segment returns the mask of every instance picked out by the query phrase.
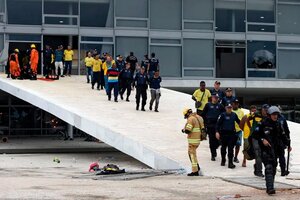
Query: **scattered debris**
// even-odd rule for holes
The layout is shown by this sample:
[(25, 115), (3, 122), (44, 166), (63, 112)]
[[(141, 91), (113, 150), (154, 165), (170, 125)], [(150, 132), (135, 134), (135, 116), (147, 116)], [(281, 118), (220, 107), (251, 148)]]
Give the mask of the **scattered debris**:
[(53, 162), (60, 163), (60, 162), (59, 158), (55, 157), (53, 160)]
[(232, 199), (236, 198), (249, 197), (251, 196), (245, 196), (240, 194), (236, 194), (234, 195), (230, 195), (218, 196), (217, 199), (218, 200)]
[(89, 172), (95, 172), (100, 170), (99, 165), (97, 162), (93, 162), (95, 163), (91, 163), (89, 168)]
[(118, 174), (125, 173), (125, 169), (121, 169), (116, 165), (112, 164), (108, 164), (105, 166), (96, 173), (96, 175), (103, 175)]

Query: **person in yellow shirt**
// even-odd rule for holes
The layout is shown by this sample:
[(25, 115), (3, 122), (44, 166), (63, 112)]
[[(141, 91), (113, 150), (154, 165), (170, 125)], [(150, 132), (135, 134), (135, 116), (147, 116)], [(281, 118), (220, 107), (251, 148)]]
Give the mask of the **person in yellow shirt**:
[[(250, 113), (244, 116), (241, 121), (240, 124), (240, 125), (242, 129), (244, 134), (243, 133), (244, 149), (243, 147), (244, 151), (243, 152), (247, 150), (248, 149), (250, 144), (249, 143), (248, 139), (251, 133), (251, 129), (253, 122), (253, 120), (248, 120), (250, 116), (252, 116), (257, 111), (257, 107), (255, 105), (251, 105), (250, 108)], [(246, 167), (246, 156), (244, 155), (243, 161), (242, 163), (242, 167)]]
[(208, 101), (211, 96), (210, 90), (206, 89), (206, 85), (204, 81), (201, 81), (200, 84), (200, 89), (195, 90), (195, 91), (192, 96), (192, 98), (195, 102), (195, 106), (197, 110), (197, 114), (200, 115), (201, 115), (205, 106), (208, 102)]
[(86, 69), (87, 83), (90, 83), (90, 77), (89, 79), (90, 75), (92, 80), (92, 69), (94, 58), (92, 57), (92, 53), (90, 52), (89, 51), (84, 61), (85, 63)]
[(101, 79), (100, 78), (102, 67), (102, 62), (100, 58), (100, 55), (96, 55), (95, 58), (92, 63), (92, 69), (93, 73), (92, 80), (92, 89), (94, 89), (95, 82), (96, 84), (97, 82), (97, 90), (100, 90), (100, 83)]
[(64, 52), (65, 69), (65, 73), (63, 74), (67, 74), (67, 72), (69, 76), (71, 76), (72, 68), (72, 64), (73, 56), (74, 54), (72, 49), (71, 46), (68, 46), (66, 50)]
[[(240, 127), (238, 123), (236, 121), (235, 124), (235, 128), (236, 132), (237, 140), (235, 147), (235, 155), (233, 161), (233, 162), (238, 163), (239, 163), (238, 156), (240, 149), (241, 143), (242, 145), (243, 136), (243, 132)], [(238, 99), (235, 99), (232, 103), (233, 108), (233, 112), (238, 116), (239, 120), (243, 120), (242, 119), (244, 116), (245, 115), (241, 108), (239, 108), (240, 104)]]
[(113, 64), (115, 64), (115, 62), (112, 57), (113, 56), (111, 56), (107, 54), (106, 59), (107, 60), (103, 63), (102, 68), (104, 75), (104, 80), (102, 80), (102, 84), (104, 81), (104, 86), (107, 93), (108, 95), (108, 83), (107, 70), (112, 67)]

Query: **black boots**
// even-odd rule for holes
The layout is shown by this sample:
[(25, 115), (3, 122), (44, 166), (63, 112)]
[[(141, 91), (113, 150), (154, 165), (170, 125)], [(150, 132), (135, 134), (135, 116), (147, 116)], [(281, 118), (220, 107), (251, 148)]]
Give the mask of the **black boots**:
[(232, 162), (229, 162), (228, 167), (228, 168), (233, 169), (236, 167)]
[(189, 176), (199, 176), (199, 172), (198, 171), (196, 172), (192, 172), (186, 175)]

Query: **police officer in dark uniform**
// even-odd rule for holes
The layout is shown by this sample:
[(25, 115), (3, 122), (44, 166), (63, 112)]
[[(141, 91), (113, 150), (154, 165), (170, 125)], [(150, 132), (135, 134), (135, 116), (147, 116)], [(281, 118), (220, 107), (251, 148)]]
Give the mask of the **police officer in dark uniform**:
[(49, 74), (51, 74), (51, 73), (53, 69), (53, 68), (54, 54), (53, 50), (51, 49), (49, 45), (46, 45), (46, 49), (43, 51), (44, 65), (44, 72), (43, 72), (45, 77), (48, 78), (49, 78)]
[(221, 162), (221, 166), (225, 166), (226, 160), (226, 150), (228, 147), (228, 160), (229, 160), (228, 164), (228, 168), (232, 168), (231, 169), (235, 168), (235, 165), (233, 163), (233, 150), (236, 143), (237, 139), (235, 128), (235, 122), (239, 123), (240, 125), (240, 121), (237, 115), (233, 112), (232, 111), (232, 106), (233, 105), (230, 104), (226, 105), (226, 112), (224, 112), (219, 116), (216, 127), (217, 131), (216, 134), (216, 138), (221, 141), (221, 146), (222, 144), (221, 151), (222, 160)]
[(137, 63), (138, 63), (138, 59), (135, 57), (133, 52), (130, 52), (130, 55), (126, 58), (126, 62), (131, 64), (129, 65), (132, 67), (130, 67), (132, 74), (133, 75), (136, 69)]
[(154, 73), (159, 70), (159, 60), (154, 56), (156, 56), (155, 53), (151, 53), (151, 57), (148, 70), (147, 70), (149, 74), (149, 77), (153, 77)]
[(221, 85), (220, 81), (215, 81), (214, 86), (214, 88), (210, 90), (211, 94), (218, 94), (219, 98), (219, 101), (221, 101), (225, 95), (225, 93), (220, 89), (220, 85)]
[(281, 150), (285, 145), (289, 147), (288, 151), (291, 151), (290, 143), (290, 139), (282, 128), (278, 118), (280, 111), (277, 106), (271, 106), (268, 110), (268, 117), (263, 121), (261, 125), (257, 127), (252, 136), (258, 140), (261, 147), (262, 155), (262, 160), (265, 167), (266, 192), (270, 195), (276, 193), (274, 187), (274, 180), (276, 172), (277, 162)]
[(126, 101), (129, 102), (129, 97), (131, 93), (131, 89), (133, 80), (133, 77), (130, 68), (130, 64), (128, 63), (126, 63), (126, 68), (121, 71), (119, 76), (121, 84), (120, 96), (123, 101), (123, 95), (127, 89), (127, 96)]
[(212, 93), (212, 97), (211, 102), (208, 102), (205, 106), (201, 115), (203, 117), (205, 124), (206, 129), (207, 127), (207, 132), (209, 136), (209, 145), (211, 153), (211, 160), (214, 161), (216, 160), (217, 152), (218, 151), (216, 151), (219, 146), (219, 142), (216, 137), (216, 125), (218, 118), (221, 113), (225, 112), (223, 105), (218, 102), (219, 98), (218, 94), (214, 93)]
[(150, 62), (150, 60), (147, 54), (145, 55), (144, 56), (144, 60), (142, 60), (141, 65), (141, 67), (143, 67), (148, 70)]
[(142, 67), (140, 71), (140, 72), (137, 73), (134, 80), (134, 85), (136, 88), (137, 89), (136, 94), (136, 110), (139, 110), (140, 100), (141, 95), (142, 97), (142, 106), (141, 111), (145, 111), (145, 107), (147, 99), (147, 94), (148, 82), (148, 77), (146, 73), (145, 72), (145, 68)]
[(230, 88), (226, 88), (225, 93), (225, 95), (221, 101), (221, 104), (224, 106), (228, 104), (232, 104), (233, 102), (233, 100), (234, 102), (236, 98), (234, 95), (233, 97), (232, 88), (228, 87)]
[(120, 72), (124, 69), (125, 69), (125, 65), (126, 65), (125, 61), (123, 60), (123, 56), (121, 55), (119, 55), (117, 56), (116, 65)]

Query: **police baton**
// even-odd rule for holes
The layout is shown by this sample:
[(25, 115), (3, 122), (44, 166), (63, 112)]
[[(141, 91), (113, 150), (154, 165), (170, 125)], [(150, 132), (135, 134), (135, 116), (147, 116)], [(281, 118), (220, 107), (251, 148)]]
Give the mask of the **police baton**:
[(290, 145), (288, 145), (287, 151), (288, 149), (287, 163), (286, 176), (290, 173), (289, 170), (289, 165), (290, 157), (290, 153), (289, 148), (290, 150)]

